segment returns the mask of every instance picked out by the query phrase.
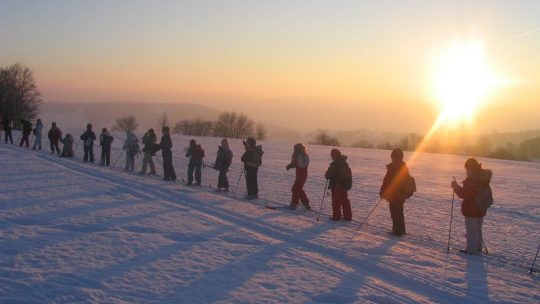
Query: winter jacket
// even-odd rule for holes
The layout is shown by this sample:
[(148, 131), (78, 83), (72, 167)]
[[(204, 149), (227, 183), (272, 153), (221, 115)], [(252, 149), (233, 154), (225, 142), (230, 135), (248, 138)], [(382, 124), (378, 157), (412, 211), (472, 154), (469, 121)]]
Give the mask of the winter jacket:
[(409, 171), (407, 166), (405, 162), (401, 161), (402, 162), (393, 162), (387, 165), (387, 171), (380, 189), (380, 197), (390, 202), (394, 202), (405, 201), (401, 194), (405, 177), (409, 176)]
[(56, 126), (53, 127), (52, 126), (48, 133), (48, 137), (51, 143), (56, 144), (60, 141), (62, 137), (62, 133), (60, 129)]
[(100, 146), (104, 147), (102, 148), (110, 149), (111, 146), (114, 139), (114, 137), (109, 134), (111, 133), (107, 132), (102, 132), (100, 135)]
[(342, 156), (331, 163), (325, 174), (325, 178), (329, 180), (329, 184), (328, 186), (330, 190), (336, 187), (336, 186), (343, 189), (349, 189), (351, 181), (349, 180), (353, 177), (347, 175), (350, 171), (349, 167), (346, 161), (348, 156)]
[(73, 146), (74, 140), (72, 135), (68, 133), (62, 141), (63, 144), (62, 153), (61, 155), (65, 157), (68, 156), (73, 156)]
[(86, 147), (90, 147), (93, 146), (93, 142), (96, 140), (96, 136), (94, 132), (91, 130), (86, 130), (80, 137), (80, 141), (81, 139)]
[(492, 175), (492, 171), (488, 169), (483, 169), (477, 172), (476, 172), (469, 176), (463, 181), (463, 185), (462, 187), (458, 185), (455, 189), (457, 196), (463, 199), (461, 207), (462, 214), (467, 217), (473, 217), (478, 218), (486, 216), (486, 210), (482, 210), (476, 207), (475, 202), (477, 196), (482, 188), (489, 186)]
[(217, 153), (216, 160), (214, 165), (214, 169), (221, 171), (223, 170), (227, 170), (230, 166), (232, 162), (233, 156), (233, 152), (228, 148), (221, 146), (220, 146)]
[(153, 134), (147, 133), (143, 136), (142, 141), (142, 142), (144, 146), (142, 150), (145, 153), (150, 153), (151, 155), (155, 155), (156, 147), (156, 143), (157, 139), (155, 135)]
[(7, 119), (4, 119), (2, 122), (2, 124), (4, 131), (11, 131), (12, 127), (11, 120)]
[(127, 154), (134, 155), (140, 152), (139, 149), (138, 142), (139, 140), (137, 136), (132, 132), (127, 132), (126, 134), (126, 138), (124, 142), (123, 148), (125, 149)]
[(196, 160), (202, 160), (202, 159), (204, 156), (204, 151), (200, 145), (193, 145), (195, 146), (191, 146), (188, 148), (185, 156), (195, 161)]
[(34, 130), (34, 134), (37, 135), (35, 136), (42, 135), (43, 125), (41, 122), (37, 122), (39, 123), (36, 123), (36, 126)]
[(32, 125), (29, 121), (25, 120), (22, 121), (23, 126), (22, 131), (24, 136), (29, 136), (31, 134), (32, 130)]
[(257, 168), (261, 166), (262, 162), (262, 157), (264, 153), (261, 145), (259, 145), (255, 147), (249, 147), (251, 146), (246, 147), (246, 151), (244, 153), (241, 158), (241, 160), (244, 164), (244, 166), (247, 170), (248, 167), (255, 168)]
[(172, 148), (172, 141), (170, 135), (171, 134), (163, 134), (160, 142), (156, 147), (156, 151), (163, 150), (162, 152), (170, 151)]

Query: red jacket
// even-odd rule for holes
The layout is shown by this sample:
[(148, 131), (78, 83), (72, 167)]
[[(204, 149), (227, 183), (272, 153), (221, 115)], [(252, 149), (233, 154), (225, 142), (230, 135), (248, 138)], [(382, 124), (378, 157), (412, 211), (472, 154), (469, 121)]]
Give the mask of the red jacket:
[(463, 215), (467, 217), (471, 217), (478, 218), (486, 216), (486, 210), (481, 210), (475, 206), (475, 201), (478, 194), (482, 188), (488, 186), (490, 182), (492, 175), (492, 170), (481, 170), (466, 178), (463, 182), (463, 187), (459, 186), (455, 188), (455, 192), (457, 196), (463, 199), (461, 206), (461, 210)]

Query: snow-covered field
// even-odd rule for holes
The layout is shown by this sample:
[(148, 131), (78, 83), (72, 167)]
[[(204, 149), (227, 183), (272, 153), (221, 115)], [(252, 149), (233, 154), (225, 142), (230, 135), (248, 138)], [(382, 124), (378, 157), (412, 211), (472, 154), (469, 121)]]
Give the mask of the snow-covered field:
[[(32, 151), (0, 143), (0, 303), (211, 303), (369, 303), (445, 303), (540, 302), (540, 280), (537, 274), (527, 275), (540, 239), (540, 164), (484, 159), (483, 164), (494, 171), (492, 185), (496, 201), (485, 219), (485, 238), (491, 254), (479, 256), (465, 256), (455, 252), (464, 246), (463, 218), (460, 213), (458, 199), (455, 203), (451, 255), (445, 255), (452, 194), (449, 186), (453, 176), (463, 179), (465, 157), (444, 155), (420, 154), (409, 166), (420, 191), (404, 206), (408, 236), (399, 239), (386, 234), (391, 226), (387, 204), (381, 204), (367, 226), (356, 232), (360, 223), (378, 200), (378, 192), (390, 151), (343, 148), (354, 174), (354, 184), (350, 194), (355, 222), (350, 223), (329, 221), (330, 203), (327, 197), (320, 222), (315, 221), (316, 213), (303, 210), (291, 211), (266, 209), (266, 205), (288, 205), (294, 172), (285, 170), (293, 145), (280, 142), (263, 142), (265, 152), (259, 176), (260, 200), (247, 202), (228, 195), (215, 194), (210, 188), (217, 182), (217, 172), (209, 168), (203, 170), (203, 188), (186, 187), (179, 183), (166, 183), (158, 178), (122, 173), (123, 158), (114, 169), (81, 163), (81, 145), (74, 160), (62, 159), (45, 152)], [(308, 146), (311, 162), (306, 191), (317, 209), (323, 196), (324, 173), (330, 161), (328, 147)], [(190, 138), (174, 135), (174, 166), (179, 177), (185, 177), (187, 162), (182, 154)], [(242, 141), (233, 140), (234, 162), (229, 178), (234, 187), (241, 171)], [(207, 154), (206, 163), (213, 163), (219, 138), (199, 138)], [(113, 162), (120, 153), (122, 134), (116, 134), (112, 158)], [(242, 179), (237, 196), (242, 197), (246, 187)]]

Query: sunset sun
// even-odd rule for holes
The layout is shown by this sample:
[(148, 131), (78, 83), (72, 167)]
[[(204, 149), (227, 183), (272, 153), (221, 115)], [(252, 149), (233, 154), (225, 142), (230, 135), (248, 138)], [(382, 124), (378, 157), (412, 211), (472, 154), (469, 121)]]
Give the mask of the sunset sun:
[(440, 116), (440, 120), (450, 123), (453, 123), (465, 120), (471, 120), (476, 110), (484, 103), (491, 92), (496, 82), (496, 77), (486, 58), (484, 45), (480, 42), (476, 41), (459, 41), (451, 45), (436, 61), (433, 82), (434, 96), (441, 109)]

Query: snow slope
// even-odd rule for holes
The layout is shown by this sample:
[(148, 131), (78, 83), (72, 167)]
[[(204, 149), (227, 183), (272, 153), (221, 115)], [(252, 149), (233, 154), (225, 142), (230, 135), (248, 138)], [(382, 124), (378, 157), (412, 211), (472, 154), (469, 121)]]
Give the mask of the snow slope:
[[(475, 303), (500, 302), (531, 303), (540, 301), (540, 283), (537, 275), (529, 276), (527, 272), (539, 242), (540, 198), (540, 164), (485, 159), (483, 164), (494, 171), (493, 187), (496, 201), (485, 220), (485, 236), (491, 254), (473, 257), (456, 254), (445, 255), (451, 199), (450, 181), (452, 176), (463, 177), (464, 157), (422, 154), (409, 167), (417, 180), (419, 191), (405, 206), (408, 236), (401, 238), (388, 236), (390, 221), (386, 203), (381, 204), (368, 225), (357, 232), (359, 224), (375, 204), (389, 151), (345, 149), (355, 176), (351, 197), (355, 223), (337, 223), (326, 220), (330, 205), (327, 199), (321, 223), (315, 221), (316, 214), (303, 210), (291, 211), (266, 209), (265, 205), (284, 205), (288, 203), (294, 172), (285, 170), (292, 148), (290, 144), (266, 141), (264, 159), (260, 174), (261, 201), (249, 202), (214, 193), (208, 188), (217, 181), (217, 172), (208, 168), (203, 171), (203, 188), (186, 187), (178, 183), (166, 183), (157, 178), (124, 173), (119, 166), (113, 169), (82, 163), (80, 150), (74, 160), (61, 159), (44, 152), (30, 151), (9, 145), (0, 144), (0, 303), (7, 303), (297, 303)], [(310, 175), (306, 188), (314, 207), (318, 207), (323, 193), (323, 174), (329, 162), (329, 147), (308, 146), (311, 158)], [(182, 154), (189, 138), (175, 135), (173, 151), (177, 176), (184, 177), (187, 163)], [(456, 199), (452, 246), (459, 249), (464, 245), (463, 219)], [(229, 178), (235, 185), (240, 173), (241, 142), (233, 139), (234, 162)], [(200, 138), (210, 164), (220, 139)], [(120, 153), (122, 134), (116, 134), (113, 150), (113, 161)], [(243, 179), (237, 193), (241, 196), (245, 190)]]

